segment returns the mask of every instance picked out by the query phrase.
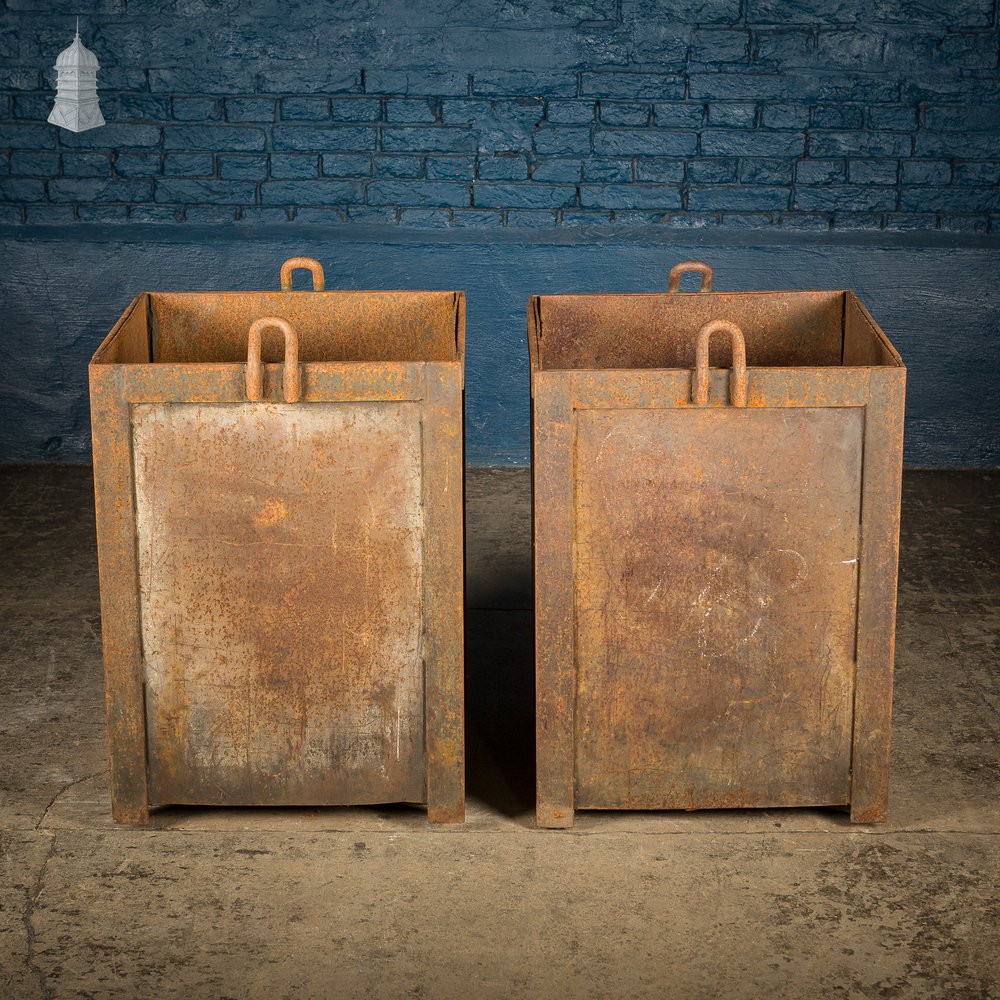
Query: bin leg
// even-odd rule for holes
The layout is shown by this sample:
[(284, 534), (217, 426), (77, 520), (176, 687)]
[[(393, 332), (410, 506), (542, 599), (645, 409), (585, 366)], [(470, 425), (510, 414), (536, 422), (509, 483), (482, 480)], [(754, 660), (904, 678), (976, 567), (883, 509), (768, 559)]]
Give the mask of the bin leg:
[(538, 827), (565, 828), (572, 826), (574, 811), (574, 731), (575, 691), (573, 566), (573, 416), (570, 392), (564, 381), (536, 389), (533, 413), (534, 470), (533, 489), (535, 597), (536, 717), (536, 820)]
[(94, 365), (90, 370), (91, 403), (95, 458), (95, 502), (100, 554), (99, 563), (102, 629), (113, 819), (120, 824), (142, 824), (148, 821), (149, 807), (146, 763), (145, 714), (141, 638), (139, 632), (139, 584), (131, 440), (131, 415), (122, 384), (122, 372), (115, 367)]
[(852, 766), (851, 821), (861, 823), (878, 823), (887, 820), (890, 757), (894, 640), (902, 455), (904, 373), (896, 369), (877, 369), (872, 372), (865, 424), (862, 508), (865, 512), (860, 562), (857, 658)]
[(539, 801), (536, 806), (536, 827), (544, 829), (570, 829), (573, 825), (575, 813), (572, 806), (556, 807), (549, 803)]
[(143, 826), (148, 824), (149, 818), (149, 810), (146, 803), (123, 803), (120, 796), (113, 792), (112, 799), (112, 816), (115, 823), (120, 825)]
[(425, 717), (427, 756), (427, 799), (428, 821), (433, 824), (462, 823), (465, 816), (463, 622), (463, 461), (462, 390), (460, 373), (452, 367), (429, 366), (424, 373), (424, 413), (422, 426), (424, 459), (423, 495), (425, 518), (424, 603), (426, 619), (425, 643)]
[(465, 810), (464, 801), (445, 805), (428, 803), (427, 811), (428, 823), (434, 825), (463, 824), (465, 819)]

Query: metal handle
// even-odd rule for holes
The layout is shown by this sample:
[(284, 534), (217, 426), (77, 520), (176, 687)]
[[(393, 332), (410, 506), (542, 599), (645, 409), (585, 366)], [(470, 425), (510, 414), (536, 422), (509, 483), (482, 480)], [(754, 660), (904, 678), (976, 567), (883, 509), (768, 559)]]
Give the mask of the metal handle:
[(275, 328), (283, 332), (285, 343), (285, 350), (283, 380), (283, 388), (285, 403), (293, 403), (299, 401), (301, 394), (301, 385), (298, 361), (298, 341), (296, 333), (288, 322), (276, 317), (265, 317), (255, 321), (249, 329), (246, 375), (246, 394), (248, 401), (261, 401), (263, 393), (263, 382), (261, 358), (262, 336), (263, 329)]
[(686, 273), (698, 273), (702, 276), (699, 292), (706, 292), (712, 290), (713, 269), (707, 262), (691, 260), (679, 263), (673, 267), (669, 273), (669, 279), (668, 288), (669, 292), (679, 292), (682, 275)]
[(697, 405), (704, 405), (708, 402), (709, 384), (709, 347), (711, 335), (719, 330), (730, 335), (732, 345), (733, 365), (730, 381), (730, 401), (733, 406), (742, 407), (747, 406), (747, 392), (748, 384), (745, 342), (741, 329), (734, 323), (723, 320), (717, 320), (706, 323), (697, 334), (696, 353), (695, 384), (692, 402)]
[(314, 291), (323, 291), (325, 287), (325, 278), (322, 266), (316, 259), (305, 257), (295, 257), (287, 259), (282, 265), (280, 272), (280, 286), (282, 291), (292, 291), (292, 276), (295, 269), (307, 269), (312, 273)]

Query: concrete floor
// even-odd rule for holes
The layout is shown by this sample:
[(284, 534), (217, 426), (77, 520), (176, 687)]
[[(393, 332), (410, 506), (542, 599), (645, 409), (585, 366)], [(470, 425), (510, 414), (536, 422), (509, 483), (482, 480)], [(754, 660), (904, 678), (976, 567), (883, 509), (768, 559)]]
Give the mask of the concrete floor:
[(880, 828), (852, 828), (841, 813), (816, 810), (671, 814), (579, 814), (572, 832), (535, 831), (532, 818), (533, 747), (528, 478), (521, 470), (470, 473), (468, 488), (468, 822), (462, 827), (429, 830), (420, 811), (406, 808), (278, 811), (169, 810), (146, 829), (116, 829), (110, 820), (90, 473), (85, 467), (0, 468), (0, 610), (0, 997), (411, 997), (424, 998), (593, 997), (734, 998), (1000, 997), (1000, 664), (1000, 476), (911, 472), (905, 479), (891, 822)]

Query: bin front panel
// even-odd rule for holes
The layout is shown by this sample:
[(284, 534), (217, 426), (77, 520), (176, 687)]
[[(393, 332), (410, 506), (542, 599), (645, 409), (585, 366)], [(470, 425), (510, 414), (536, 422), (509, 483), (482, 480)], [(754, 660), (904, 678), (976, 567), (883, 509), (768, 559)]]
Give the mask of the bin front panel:
[(180, 803), (247, 805), (423, 801), (425, 796), (422, 594), (421, 423), (417, 401), (299, 404), (141, 404), (132, 408), (150, 805)]
[(849, 803), (864, 408), (860, 407), (680, 409), (611, 409), (575, 411), (574, 588), (576, 627), (575, 795), (577, 808), (687, 808)]

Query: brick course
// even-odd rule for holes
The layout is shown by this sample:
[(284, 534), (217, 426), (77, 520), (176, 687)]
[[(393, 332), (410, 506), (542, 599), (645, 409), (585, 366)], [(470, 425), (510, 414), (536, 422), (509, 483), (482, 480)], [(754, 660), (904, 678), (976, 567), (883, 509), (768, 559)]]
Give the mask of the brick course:
[(389, 0), (373, 0), (378, 31), (370, 19), (259, 0), (228, 0), (224, 43), (205, 30), (200, 5), (93, 5), (80, 30), (103, 64), (98, 79), (107, 126), (77, 135), (47, 125), (55, 55), (72, 36), (70, 20), (51, 6), (4, 0), (1, 26), (8, 42), (0, 75), (0, 223), (348, 222), (481, 228), (665, 224), (677, 228), (772, 226), (801, 229), (996, 231), (1000, 174), (1000, 32), (994, 0), (958, 0), (943, 6), (916, 0), (874, 5), (855, 0), (704, 0), (678, 4), (667, 24), (653, 0), (548, 2), (472, 8), (455, 24), (453, 4), (431, 0), (405, 16)]

